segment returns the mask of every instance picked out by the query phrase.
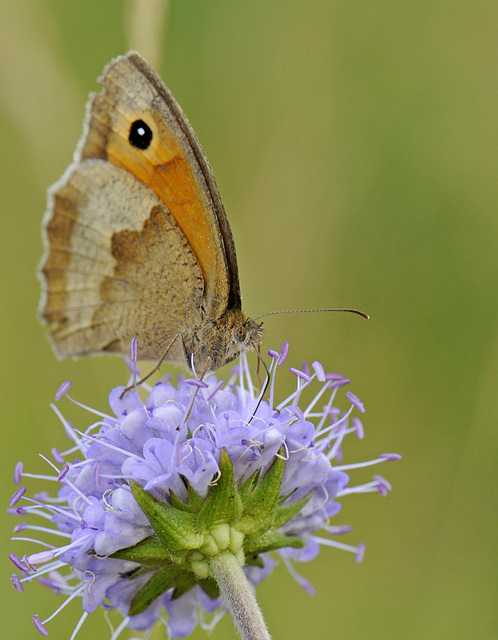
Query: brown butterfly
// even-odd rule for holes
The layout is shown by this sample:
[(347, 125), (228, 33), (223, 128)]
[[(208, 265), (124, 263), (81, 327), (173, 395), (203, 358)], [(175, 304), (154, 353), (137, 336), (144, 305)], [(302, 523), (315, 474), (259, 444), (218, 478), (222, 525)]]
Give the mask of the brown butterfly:
[(197, 137), (174, 97), (154, 70), (137, 52), (132, 51), (110, 62), (99, 81), (104, 90), (90, 97), (82, 136), (74, 160), (60, 180), (50, 189), (48, 210), (44, 218), (46, 250), (40, 269), (43, 288), (40, 314), (50, 326), (55, 351), (62, 357), (104, 352), (128, 353), (133, 336), (138, 339), (138, 359), (171, 360), (195, 370), (201, 376), (230, 362), (242, 352), (257, 348), (262, 340), (262, 326), (242, 313), (235, 245), (215, 178)]

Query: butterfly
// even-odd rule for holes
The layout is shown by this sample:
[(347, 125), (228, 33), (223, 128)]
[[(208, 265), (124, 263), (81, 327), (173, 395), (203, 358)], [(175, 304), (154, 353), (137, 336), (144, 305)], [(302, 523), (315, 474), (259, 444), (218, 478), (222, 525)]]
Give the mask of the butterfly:
[(137, 339), (138, 359), (166, 360), (179, 363), (201, 376), (232, 361), (242, 352), (259, 348), (262, 338), (262, 325), (242, 313), (235, 244), (216, 181), (203, 149), (178, 103), (154, 69), (134, 50), (109, 62), (100, 80), (102, 91), (89, 97), (83, 135), (76, 149), (74, 160), (59, 181), (49, 189), (48, 208), (43, 223), (46, 250), (39, 270), (43, 289), (39, 312), (50, 328), (53, 347), (60, 357), (106, 352), (129, 353), (132, 337)]

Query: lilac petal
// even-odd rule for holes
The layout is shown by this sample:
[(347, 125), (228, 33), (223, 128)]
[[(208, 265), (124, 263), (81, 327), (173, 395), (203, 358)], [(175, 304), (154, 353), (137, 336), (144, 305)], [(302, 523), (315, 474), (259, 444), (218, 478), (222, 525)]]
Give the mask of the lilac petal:
[[(133, 578), (133, 581), (126, 578), (119, 581), (107, 589), (106, 595), (113, 607), (118, 607), (125, 616), (128, 612), (129, 604), (140, 589), (144, 587), (151, 576), (148, 572), (142, 576)], [(155, 624), (162, 614), (161, 607), (161, 598), (159, 598), (142, 613), (131, 617), (127, 626), (131, 629), (139, 631), (145, 631)]]
[(303, 418), (288, 427), (287, 432), (287, 445), (291, 451), (307, 446), (311, 443), (315, 435), (315, 430), (314, 425), (309, 421), (307, 421)]
[(264, 563), (264, 567), (248, 566), (246, 565), (244, 568), (244, 572), (250, 581), (256, 586), (264, 581), (268, 577), (269, 577), (276, 565), (276, 561), (268, 555), (263, 554), (261, 557)]
[(156, 420), (160, 421), (162, 429), (173, 433), (183, 421), (185, 413), (179, 406), (173, 403), (168, 403), (154, 410), (153, 415)]
[(182, 448), (182, 461), (177, 468), (178, 472), (184, 476), (197, 494), (204, 498), (207, 494), (208, 488), (213, 478), (219, 470), (218, 463), (211, 452), (207, 442), (198, 438), (191, 438), (189, 442), (184, 444)]
[[(93, 580), (84, 591), (82, 605), (84, 611), (88, 613), (94, 612), (105, 598), (107, 590), (119, 579), (119, 573), (110, 572), (109, 574), (93, 576)], [(87, 580), (87, 576), (85, 575), (84, 579)]]
[[(152, 529), (145, 515), (139, 508), (130, 491), (123, 489), (118, 489), (113, 492), (108, 510), (102, 511), (101, 516), (95, 509), (92, 514), (88, 508), (84, 514), (85, 523), (98, 529), (94, 539), (95, 552), (101, 556), (110, 555), (119, 549), (135, 545), (141, 540), (153, 533)], [(94, 514), (95, 519), (91, 520)]]
[(164, 605), (169, 614), (168, 624), (172, 638), (181, 638), (189, 636), (197, 625), (197, 609), (196, 605), (195, 591), (191, 590), (180, 597), (174, 600), (164, 597), (163, 599)]
[(130, 411), (121, 419), (120, 428), (121, 433), (134, 442), (139, 438), (141, 433), (145, 430), (148, 416), (147, 412), (143, 406)]
[(330, 498), (335, 498), (338, 494), (340, 492), (346, 488), (348, 484), (350, 479), (347, 473), (340, 471), (334, 470), (334, 471), (327, 480), (325, 484), (325, 487)]
[(222, 606), (222, 602), (220, 597), (212, 599), (204, 592), (204, 590), (198, 587), (195, 587), (197, 600), (202, 607), (209, 613), (213, 613)]
[(284, 472), (282, 484), (282, 493), (285, 495), (296, 489), (305, 487), (310, 484), (310, 489), (317, 485), (327, 481), (332, 469), (329, 461), (325, 456), (313, 457), (308, 455), (307, 449), (304, 449), (289, 456)]
[(109, 396), (109, 404), (115, 415), (119, 417), (126, 413), (143, 406), (143, 404), (138, 394), (133, 390), (129, 390), (121, 397), (126, 387), (121, 386), (112, 390)]
[(308, 540), (303, 548), (298, 549), (288, 548), (284, 550), (286, 551), (285, 555), (297, 561), (302, 562), (308, 562), (312, 560), (317, 557), (320, 552), (320, 544), (312, 537), (308, 539)]
[(174, 386), (168, 383), (164, 382), (160, 382), (153, 388), (150, 394), (148, 399), (147, 404), (156, 407), (160, 407), (164, 405), (169, 402), (176, 402), (176, 397), (177, 391)]
[[(142, 613), (131, 617), (127, 625), (131, 629), (139, 631), (145, 631), (151, 628), (165, 613), (161, 610), (161, 600), (157, 599)], [(127, 613), (126, 608), (123, 608), (123, 614)], [(150, 637), (146, 635), (145, 638)]]

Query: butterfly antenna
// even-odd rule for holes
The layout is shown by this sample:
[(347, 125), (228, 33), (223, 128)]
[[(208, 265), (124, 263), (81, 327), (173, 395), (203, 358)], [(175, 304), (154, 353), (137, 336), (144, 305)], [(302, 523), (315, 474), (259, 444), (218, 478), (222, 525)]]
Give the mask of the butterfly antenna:
[(361, 316), (366, 319), (369, 319), (369, 315), (359, 310), (352, 308), (324, 308), (320, 309), (307, 309), (289, 310), (273, 311), (265, 313), (255, 317), (254, 320), (258, 320), (259, 319), (267, 316), (280, 314), (299, 313), (307, 313), (330, 312), (347, 312), (356, 314)]

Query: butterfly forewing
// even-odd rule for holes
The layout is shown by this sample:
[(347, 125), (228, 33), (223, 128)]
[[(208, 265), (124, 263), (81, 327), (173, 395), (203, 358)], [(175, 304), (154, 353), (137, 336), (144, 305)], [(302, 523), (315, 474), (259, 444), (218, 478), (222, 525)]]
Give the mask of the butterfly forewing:
[(230, 228), (211, 168), (192, 128), (174, 98), (151, 66), (134, 51), (111, 61), (100, 80), (102, 91), (90, 98), (83, 134), (73, 164), (49, 193), (49, 206), (44, 222), (47, 249), (41, 267), (43, 290), (41, 314), (50, 327), (57, 352), (63, 356), (105, 351), (128, 353), (131, 338), (138, 338), (138, 358), (174, 360), (197, 370), (200, 375), (222, 366), (244, 351), (260, 344), (262, 327), (242, 314), (235, 248)]
[[(116, 59), (108, 65), (101, 80), (103, 91), (95, 96), (91, 103), (88, 121), (88, 132), (80, 147), (81, 158), (100, 157), (130, 172), (138, 179), (151, 188), (166, 205), (189, 241), (201, 267), (205, 283), (204, 304), (208, 317), (218, 319), (229, 305), (241, 307), (234, 242), (216, 183), (210, 166), (193, 130), (178, 104), (156, 72), (134, 51), (124, 56)], [(150, 129), (151, 138), (146, 149), (130, 144), (130, 132), (135, 122), (141, 122)]]

